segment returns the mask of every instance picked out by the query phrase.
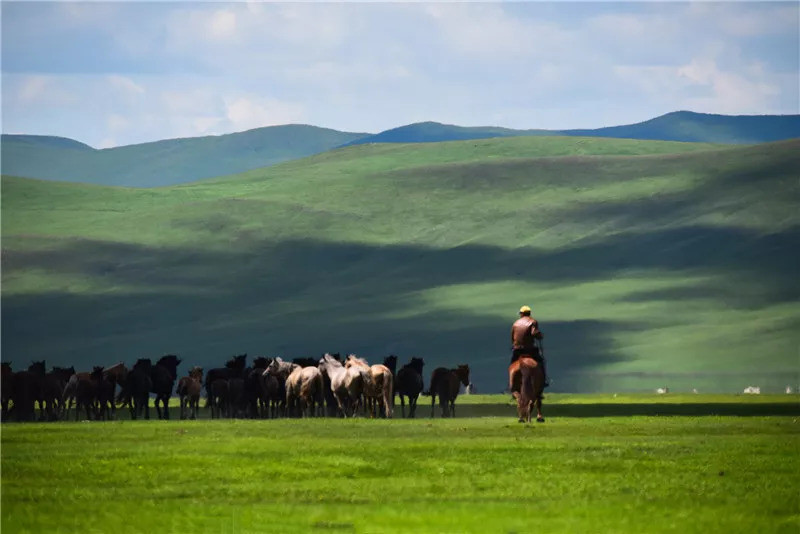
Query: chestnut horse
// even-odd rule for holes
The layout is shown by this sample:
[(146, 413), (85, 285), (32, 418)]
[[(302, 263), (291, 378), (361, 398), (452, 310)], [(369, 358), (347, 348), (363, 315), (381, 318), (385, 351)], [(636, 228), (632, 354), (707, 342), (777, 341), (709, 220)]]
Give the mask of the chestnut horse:
[(532, 417), (532, 407), (536, 405), (537, 417), (537, 422), (544, 422), (545, 420), (541, 412), (542, 398), (544, 383), (544, 376), (540, 366), (534, 359), (526, 355), (521, 355), (519, 359), (510, 364), (508, 369), (509, 377), (509, 389), (516, 400), (519, 422), (530, 422)]
[(460, 384), (463, 384), (465, 387), (469, 385), (469, 374), (470, 370), (468, 365), (463, 364), (454, 369), (438, 368), (433, 371), (430, 382), (430, 392), (432, 399), (432, 404), (431, 417), (434, 418), (434, 411), (436, 396), (439, 395), (442, 417), (455, 417), (455, 411), (454, 404), (459, 392)]

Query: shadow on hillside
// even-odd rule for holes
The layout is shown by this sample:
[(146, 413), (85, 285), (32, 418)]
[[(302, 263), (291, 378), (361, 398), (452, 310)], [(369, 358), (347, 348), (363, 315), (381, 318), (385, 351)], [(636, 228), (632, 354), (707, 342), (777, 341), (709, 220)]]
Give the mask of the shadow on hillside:
[[(79, 289), (2, 297), (2, 359), (26, 366), (30, 360), (45, 359), (49, 365), (74, 365), (79, 368), (175, 352), (193, 364), (218, 366), (231, 355), (243, 352), (290, 357), (316, 355), (325, 351), (356, 352), (376, 362), (392, 352), (401, 356), (400, 363), (417, 354), (426, 358), (426, 375), (436, 366), (470, 362), (474, 381), (503, 385), (508, 361), (508, 332), (515, 310), (504, 321), (480, 310), (419, 313), (426, 305), (420, 292), (446, 285), (511, 281), (574, 284), (591, 280), (612, 279), (619, 271), (655, 269), (697, 273), (709, 268), (718, 276), (751, 277), (767, 288), (746, 305), (767, 305), (800, 297), (797, 280), (799, 228), (766, 236), (740, 229), (699, 226), (619, 235), (557, 251), (466, 245), (444, 250), (410, 246), (376, 246), (308, 241), (271, 242), (249, 238), (225, 254), (190, 248), (159, 248), (86, 240), (55, 242), (37, 250), (4, 249), (2, 259), (4, 278), (23, 271), (38, 270), (81, 279), (90, 278), (109, 291), (105, 293), (81, 294)], [(547, 354), (552, 354), (551, 374), (562, 375), (620, 361), (609, 339), (621, 330), (639, 331), (647, 325), (607, 320), (558, 322), (539, 317), (546, 335)], [(702, 295), (702, 287), (688, 295), (680, 289), (630, 295), (629, 299), (675, 298)], [(559, 389), (568, 390), (577, 384), (559, 382)], [(535, 305), (536, 294), (520, 299)]]

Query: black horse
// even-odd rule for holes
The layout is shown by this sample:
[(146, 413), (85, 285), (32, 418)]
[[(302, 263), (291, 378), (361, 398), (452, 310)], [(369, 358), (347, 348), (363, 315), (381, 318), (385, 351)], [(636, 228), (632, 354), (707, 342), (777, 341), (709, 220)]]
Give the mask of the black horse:
[(151, 392), (155, 394), (155, 405), (159, 419), (169, 419), (169, 402), (175, 382), (177, 379), (177, 368), (181, 361), (177, 356), (172, 354), (161, 357), (152, 369), (151, 374)]
[(124, 392), (119, 393), (121, 397), (125, 397), (129, 399), (130, 412), (132, 420), (136, 420), (139, 416), (144, 415), (144, 418), (149, 420), (149, 394), (152, 387), (152, 381), (151, 374), (153, 367), (151, 360), (148, 358), (141, 358), (136, 362), (128, 373), (125, 382)]
[(430, 393), (432, 397), (432, 406), (431, 417), (434, 417), (434, 407), (437, 394), (440, 399), (440, 404), (442, 417), (455, 417), (455, 412), (454, 403), (458, 395), (461, 383), (466, 387), (469, 385), (469, 366), (463, 364), (454, 369), (438, 368), (433, 371), (430, 382)]
[(254, 418), (260, 418), (265, 417), (266, 405), (266, 400), (261, 381), (261, 377), (268, 366), (270, 362), (270, 358), (258, 357), (253, 359), (253, 367), (246, 370), (244, 380), (244, 400), (247, 408), (246, 413), (247, 417)]
[(45, 375), (42, 381), (40, 389), (40, 396), (45, 403), (47, 418), (50, 420), (55, 420), (59, 418), (63, 410), (63, 402), (62, 398), (66, 385), (71, 377), (75, 372), (74, 367), (64, 368), (54, 366), (50, 372)]
[(206, 407), (209, 407), (213, 396), (211, 389), (211, 385), (218, 380), (228, 380), (233, 377), (241, 377), (245, 370), (247, 354), (242, 354), (232, 358), (226, 362), (225, 367), (211, 369), (206, 373), (205, 378), (204, 387), (206, 391)]
[(409, 407), (409, 417), (414, 419), (417, 405), (418, 398), (424, 387), (422, 374), (424, 365), (424, 359), (413, 357), (409, 363), (405, 365), (397, 372), (394, 384), (394, 394), (399, 394), (401, 406), (402, 416), (405, 417), (405, 404), (404, 397), (408, 397)]

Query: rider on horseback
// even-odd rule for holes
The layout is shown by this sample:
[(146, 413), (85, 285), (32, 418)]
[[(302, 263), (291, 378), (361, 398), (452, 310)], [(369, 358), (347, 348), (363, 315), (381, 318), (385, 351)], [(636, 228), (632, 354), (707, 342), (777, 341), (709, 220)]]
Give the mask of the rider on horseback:
[(531, 308), (526, 305), (520, 308), (519, 313), (520, 317), (513, 324), (511, 330), (512, 353), (511, 358), (511, 364), (515, 361), (523, 354), (531, 356), (540, 366), (545, 379), (544, 387), (548, 387), (549, 383), (546, 370), (546, 362), (539, 348), (536, 344), (534, 340), (543, 338), (543, 333), (539, 330), (537, 320), (531, 317)]

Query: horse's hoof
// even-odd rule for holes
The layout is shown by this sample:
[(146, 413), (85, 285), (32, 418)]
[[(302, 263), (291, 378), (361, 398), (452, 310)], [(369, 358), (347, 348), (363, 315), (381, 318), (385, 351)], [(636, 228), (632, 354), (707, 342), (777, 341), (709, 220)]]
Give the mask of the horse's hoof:
[(543, 417), (537, 417), (537, 421), (538, 423), (542, 423), (545, 422), (545, 418)]
[(520, 423), (524, 423), (527, 421), (523, 418), (519, 418), (518, 421)]

